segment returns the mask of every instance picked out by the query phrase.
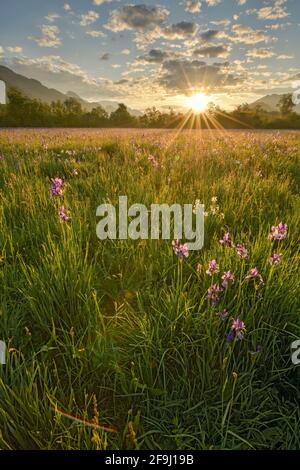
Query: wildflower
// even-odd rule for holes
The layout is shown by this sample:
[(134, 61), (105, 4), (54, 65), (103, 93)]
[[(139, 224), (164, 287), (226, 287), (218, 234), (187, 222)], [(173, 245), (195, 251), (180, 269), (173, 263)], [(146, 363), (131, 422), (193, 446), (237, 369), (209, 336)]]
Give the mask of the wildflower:
[(280, 262), (281, 258), (284, 255), (280, 254), (276, 254), (275, 251), (269, 259), (269, 262), (271, 265), (278, 266)]
[(71, 220), (71, 218), (67, 216), (65, 207), (63, 205), (59, 210), (59, 216), (62, 222), (70, 222)]
[(225, 319), (229, 316), (229, 312), (225, 309), (221, 310), (223, 311), (217, 312), (216, 311), (216, 316), (217, 316), (224, 320)]
[(224, 290), (218, 285), (220, 284), (214, 284), (208, 289), (207, 294), (207, 298), (213, 302), (213, 304), (216, 304), (219, 299), (219, 294)]
[(223, 239), (219, 241), (221, 245), (225, 246), (226, 245), (231, 247), (233, 246), (231, 238), (230, 232), (226, 232), (223, 237)]
[(268, 237), (269, 240), (282, 240), (287, 238), (288, 229), (288, 225), (281, 222), (276, 226), (272, 226), (271, 231)]
[(249, 275), (248, 274), (245, 278), (245, 280), (253, 279), (257, 278), (262, 285), (263, 283), (263, 279), (259, 272), (257, 268), (256, 267), (252, 269), (251, 268)]
[(180, 240), (173, 240), (172, 243), (172, 247), (175, 254), (177, 256), (182, 259), (187, 258), (189, 255), (189, 249), (187, 245), (188, 244), (182, 244), (181, 245)]
[(64, 183), (63, 179), (59, 178), (53, 178), (55, 179), (51, 179), (51, 197), (57, 196), (61, 196), (64, 184)]
[(216, 204), (218, 200), (219, 199), (215, 196), (211, 198), (211, 202), (214, 204)]
[(245, 323), (241, 320), (239, 318), (235, 319), (237, 320), (233, 319), (231, 329), (234, 335), (234, 339), (242, 340), (244, 337), (246, 330)]
[(5, 159), (6, 158), (2, 155), (0, 155), (0, 161), (4, 161)]
[(153, 167), (157, 168), (159, 167), (159, 163), (156, 158), (152, 155), (151, 154), (148, 158), (148, 160), (153, 166)]
[(72, 172), (72, 176), (78, 176), (78, 174), (79, 174), (77, 169), (73, 169)]
[(200, 273), (202, 272), (203, 268), (203, 266), (199, 263), (198, 262), (196, 269), (197, 273), (201, 274)]
[(196, 214), (196, 212), (198, 208), (198, 207), (202, 205), (201, 201), (198, 199), (196, 199), (193, 209), (193, 213)]
[(225, 271), (222, 277), (223, 283), (222, 281), (222, 286), (225, 288), (227, 288), (229, 283), (230, 282), (234, 283), (235, 279), (234, 280), (234, 275), (230, 272), (232, 271), (227, 271), (226, 273)]
[(215, 259), (211, 261), (210, 260), (208, 269), (205, 273), (211, 276), (219, 272), (219, 265), (218, 265), (216, 260)]
[(248, 259), (248, 251), (245, 246), (241, 244), (237, 244), (236, 246), (236, 250), (238, 255), (241, 259)]

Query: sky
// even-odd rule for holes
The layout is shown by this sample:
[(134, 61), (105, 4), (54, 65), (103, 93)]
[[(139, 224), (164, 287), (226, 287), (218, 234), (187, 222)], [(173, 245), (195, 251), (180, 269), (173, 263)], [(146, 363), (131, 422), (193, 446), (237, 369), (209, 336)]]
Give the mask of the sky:
[(267, 94), (291, 92), (295, 81), (300, 80), (299, 42), (300, 34), (300, 0), (182, 0), (71, 0), (67, 2), (58, 0), (2, 0), (0, 6), (0, 63), (27, 77), (37, 79), (47, 86), (66, 93), (71, 91), (90, 101), (116, 101), (141, 110), (154, 105), (160, 109), (185, 106), (188, 96), (198, 93), (204, 93), (215, 103), (226, 109), (230, 109), (239, 104), (253, 101)]

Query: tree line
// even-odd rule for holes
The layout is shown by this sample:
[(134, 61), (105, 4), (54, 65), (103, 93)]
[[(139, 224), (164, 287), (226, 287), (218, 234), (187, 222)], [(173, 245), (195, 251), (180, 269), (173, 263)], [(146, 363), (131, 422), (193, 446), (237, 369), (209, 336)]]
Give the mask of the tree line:
[(188, 113), (176, 112), (171, 109), (167, 112), (162, 112), (154, 107), (146, 109), (143, 115), (137, 117), (130, 114), (125, 104), (119, 103), (117, 109), (110, 114), (100, 105), (89, 111), (85, 110), (82, 105), (76, 98), (70, 97), (63, 101), (58, 101), (48, 104), (36, 99), (29, 98), (16, 88), (10, 88), (7, 95), (8, 101), (6, 105), (0, 105), (0, 127), (89, 127), (93, 128), (112, 127), (121, 127), (128, 128), (132, 127), (149, 128), (175, 128), (181, 126), (185, 128), (200, 128), (204, 129), (211, 128), (255, 128), (300, 129), (300, 115), (294, 112), (294, 105), (291, 94), (281, 96), (277, 112), (267, 112), (258, 105), (254, 107), (247, 104), (238, 105), (234, 111), (228, 112), (211, 103), (205, 113), (197, 116)]

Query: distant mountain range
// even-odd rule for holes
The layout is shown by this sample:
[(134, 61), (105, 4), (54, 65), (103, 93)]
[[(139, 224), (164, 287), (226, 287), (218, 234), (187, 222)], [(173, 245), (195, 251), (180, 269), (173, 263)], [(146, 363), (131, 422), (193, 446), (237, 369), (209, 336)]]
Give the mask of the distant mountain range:
[[(55, 89), (47, 87), (37, 80), (28, 78), (14, 72), (9, 68), (0, 65), (0, 80), (5, 81), (7, 89), (14, 87), (17, 88), (30, 98), (38, 99), (49, 104), (53, 101), (64, 101), (70, 97), (76, 98), (81, 104), (86, 111), (90, 111), (94, 108), (100, 105), (109, 113), (117, 109), (119, 102), (109, 101), (89, 102), (83, 99), (71, 91), (65, 94)], [(140, 111), (134, 109), (128, 108), (128, 110), (132, 115), (137, 116), (143, 115)]]
[[(263, 110), (269, 112), (274, 112), (279, 111), (278, 105), (280, 100), (283, 95), (276, 94), (272, 94), (261, 98), (254, 102), (250, 104), (250, 108), (254, 108), (259, 105), (260, 105)], [(299, 114), (300, 114), (300, 104), (295, 106), (294, 111), (295, 112)]]

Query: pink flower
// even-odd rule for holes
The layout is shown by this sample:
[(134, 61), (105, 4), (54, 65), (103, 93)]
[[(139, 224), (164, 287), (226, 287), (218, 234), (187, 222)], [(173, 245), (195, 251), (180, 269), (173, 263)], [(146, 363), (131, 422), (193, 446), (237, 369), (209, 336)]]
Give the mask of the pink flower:
[(261, 275), (260, 275), (258, 270), (255, 266), (255, 268), (251, 269), (249, 275), (248, 274), (245, 278), (245, 280), (253, 279), (257, 278), (262, 285), (263, 283), (263, 279)]
[(214, 284), (208, 289), (207, 294), (207, 298), (213, 302), (213, 304), (216, 304), (219, 299), (219, 294), (224, 290), (218, 285), (220, 284)]
[(225, 246), (226, 245), (231, 247), (233, 246), (231, 238), (230, 232), (226, 232), (223, 237), (223, 239), (219, 241), (221, 245)]
[(219, 318), (225, 319), (229, 316), (229, 312), (225, 309), (219, 312), (216, 312), (216, 316), (221, 317)]
[(188, 257), (189, 255), (189, 249), (187, 244), (182, 244), (181, 245), (180, 240), (173, 240), (172, 243), (172, 247), (175, 254), (177, 256), (180, 258), (184, 259)]
[(284, 255), (280, 254), (276, 254), (275, 251), (269, 259), (269, 262), (271, 265), (278, 266), (280, 262), (281, 258)]
[(281, 222), (276, 226), (272, 226), (271, 231), (268, 237), (269, 240), (283, 240), (287, 238), (288, 229), (288, 225)]
[(219, 272), (219, 265), (218, 265), (216, 260), (215, 259), (211, 261), (210, 260), (208, 269), (205, 273), (211, 276)]
[(224, 272), (223, 276), (222, 277), (223, 283), (222, 281), (222, 286), (225, 288), (227, 288), (229, 283), (230, 282), (234, 283), (235, 279), (234, 280), (234, 275), (230, 272), (232, 271), (227, 271), (229, 272)]
[(70, 222), (71, 220), (71, 218), (67, 216), (65, 207), (63, 205), (59, 210), (59, 216), (62, 222)]
[(153, 167), (157, 168), (159, 167), (159, 163), (156, 158), (152, 155), (151, 154), (148, 158), (148, 160), (153, 166)]
[(238, 318), (235, 320), (234, 318), (233, 320), (231, 328), (233, 333), (234, 333), (236, 339), (241, 340), (243, 339), (246, 331), (245, 323)]
[(248, 251), (245, 246), (241, 244), (237, 244), (236, 246), (236, 250), (238, 255), (241, 259), (248, 259)]
[(55, 179), (51, 179), (51, 197), (57, 196), (61, 196), (64, 184), (64, 183), (63, 179), (59, 178), (53, 178)]

